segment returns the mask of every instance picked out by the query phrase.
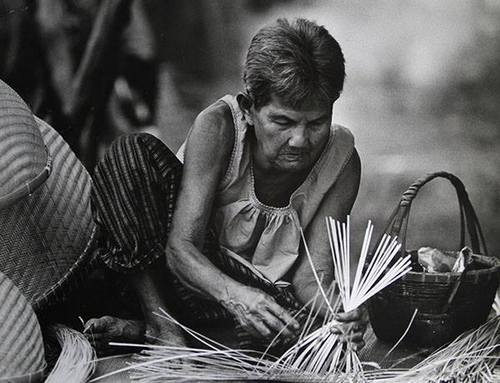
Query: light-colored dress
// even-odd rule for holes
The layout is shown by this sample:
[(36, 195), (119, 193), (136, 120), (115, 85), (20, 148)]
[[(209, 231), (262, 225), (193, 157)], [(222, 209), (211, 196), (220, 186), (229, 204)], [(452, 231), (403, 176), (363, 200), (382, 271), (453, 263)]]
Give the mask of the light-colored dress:
[[(328, 142), (318, 160), (305, 180), (292, 194), (288, 205), (284, 207), (274, 207), (266, 205), (259, 201), (255, 193), (253, 171), (249, 141), (247, 135), (248, 126), (234, 96), (227, 95), (221, 99), (231, 108), (235, 130), (233, 150), (228, 168), (216, 192), (212, 221), (220, 246), (220, 251), (244, 264), (273, 283), (280, 284), (281, 280), (294, 264), (298, 257), (301, 238), (300, 227), (306, 230), (314, 217), (324, 197), (334, 185), (354, 151), (354, 138), (348, 129), (338, 125), (333, 125), (330, 131)], [(329, 214), (326, 210), (320, 219)]]

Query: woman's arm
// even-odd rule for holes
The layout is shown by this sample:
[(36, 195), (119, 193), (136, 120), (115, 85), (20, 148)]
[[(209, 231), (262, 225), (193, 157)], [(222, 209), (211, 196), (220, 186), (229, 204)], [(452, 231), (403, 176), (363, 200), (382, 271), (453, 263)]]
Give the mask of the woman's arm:
[(224, 286), (230, 286), (235, 283), (218, 269), (200, 252), (202, 248), (217, 186), (229, 162), (234, 138), (234, 134), (231, 121), (227, 119), (225, 106), (220, 102), (210, 106), (197, 117), (187, 139), (185, 152), (182, 183), (173, 220), (172, 228), (167, 245), (167, 260), (169, 268), (188, 286), (199, 293), (216, 300), (222, 300), (225, 296)]
[[(254, 335), (269, 337), (281, 330), (286, 323), (298, 324), (288, 312), (276, 303), (272, 297), (257, 289), (246, 286), (231, 278), (211, 263), (209, 259), (201, 253), (207, 227), (211, 214), (217, 187), (228, 166), (234, 142), (234, 129), (230, 110), (224, 103), (218, 102), (209, 107), (198, 116), (190, 132), (186, 145), (185, 160), (181, 187), (173, 220), (172, 230), (166, 248), (167, 262), (170, 269), (184, 284), (203, 295), (221, 303)], [(293, 337), (290, 331), (284, 330), (285, 337)]]

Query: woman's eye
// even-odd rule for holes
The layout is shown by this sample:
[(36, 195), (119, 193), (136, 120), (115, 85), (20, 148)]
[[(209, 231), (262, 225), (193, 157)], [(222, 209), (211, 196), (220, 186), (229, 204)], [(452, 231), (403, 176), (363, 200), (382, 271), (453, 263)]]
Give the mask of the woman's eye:
[(277, 125), (284, 126), (288, 126), (292, 123), (288, 120), (276, 120), (274, 121)]
[(317, 129), (323, 126), (324, 125), (324, 121), (314, 121), (309, 124), (312, 129)]

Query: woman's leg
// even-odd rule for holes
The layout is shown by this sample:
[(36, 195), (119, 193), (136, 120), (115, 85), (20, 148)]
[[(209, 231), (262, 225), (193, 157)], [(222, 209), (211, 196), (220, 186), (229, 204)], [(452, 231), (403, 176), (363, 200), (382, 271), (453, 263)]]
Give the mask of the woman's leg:
[(129, 279), (132, 289), (135, 293), (140, 304), (143, 318), (138, 320), (120, 318), (108, 315), (88, 320), (84, 326), (87, 337), (95, 347), (99, 354), (106, 354), (114, 349), (108, 346), (108, 342), (120, 342), (185, 345), (185, 340), (180, 329), (174, 324), (154, 314), (160, 308), (172, 314), (170, 300), (165, 295), (166, 288), (165, 273), (161, 266), (154, 264), (129, 275)]
[(184, 338), (181, 331), (178, 326), (156, 315), (155, 312), (159, 314), (159, 308), (169, 311), (176, 303), (173, 298), (168, 296), (168, 293), (173, 294), (172, 288), (167, 293), (166, 288), (168, 285), (165, 280), (165, 269), (161, 267), (157, 264), (153, 264), (152, 266), (138, 272), (133, 275), (132, 282), (139, 299), (145, 323), (144, 332), (145, 340), (150, 343), (169, 343), (177, 345), (181, 345), (185, 344)]
[(134, 321), (106, 316), (89, 320), (85, 326), (88, 337), (99, 348), (104, 348), (109, 341), (118, 341), (184, 344), (183, 336), (176, 326), (154, 314), (160, 307), (168, 311), (175, 303), (176, 298), (172, 296), (171, 275), (166, 268), (164, 250), (170, 229), (183, 167), (173, 154), (158, 139), (146, 134), (135, 134), (119, 138), (110, 148), (105, 157), (97, 166), (93, 177), (92, 204), (93, 215), (102, 234), (100, 245), (101, 258), (107, 267), (124, 274), (138, 297), (143, 315), (143, 321)]

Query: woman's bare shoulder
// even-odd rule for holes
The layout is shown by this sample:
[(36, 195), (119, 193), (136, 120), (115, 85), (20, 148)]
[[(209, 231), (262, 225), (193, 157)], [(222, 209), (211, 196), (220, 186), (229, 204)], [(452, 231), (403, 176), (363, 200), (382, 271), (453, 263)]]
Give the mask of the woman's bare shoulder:
[(231, 110), (229, 106), (224, 102), (219, 100), (209, 106), (199, 113), (189, 133), (186, 145), (185, 162), (202, 162), (206, 165), (219, 166), (224, 169), (230, 158), (234, 143), (235, 130)]
[(210, 130), (206, 133), (213, 133), (234, 136), (234, 125), (230, 107), (222, 100), (218, 100), (199, 113), (195, 121), (193, 128), (200, 130)]
[(219, 100), (206, 108), (198, 114), (191, 129), (188, 138), (188, 142), (193, 136), (197, 136), (208, 144), (224, 145), (219, 149), (223, 149), (229, 143), (231, 147), (234, 139), (234, 124), (230, 107), (223, 101)]

